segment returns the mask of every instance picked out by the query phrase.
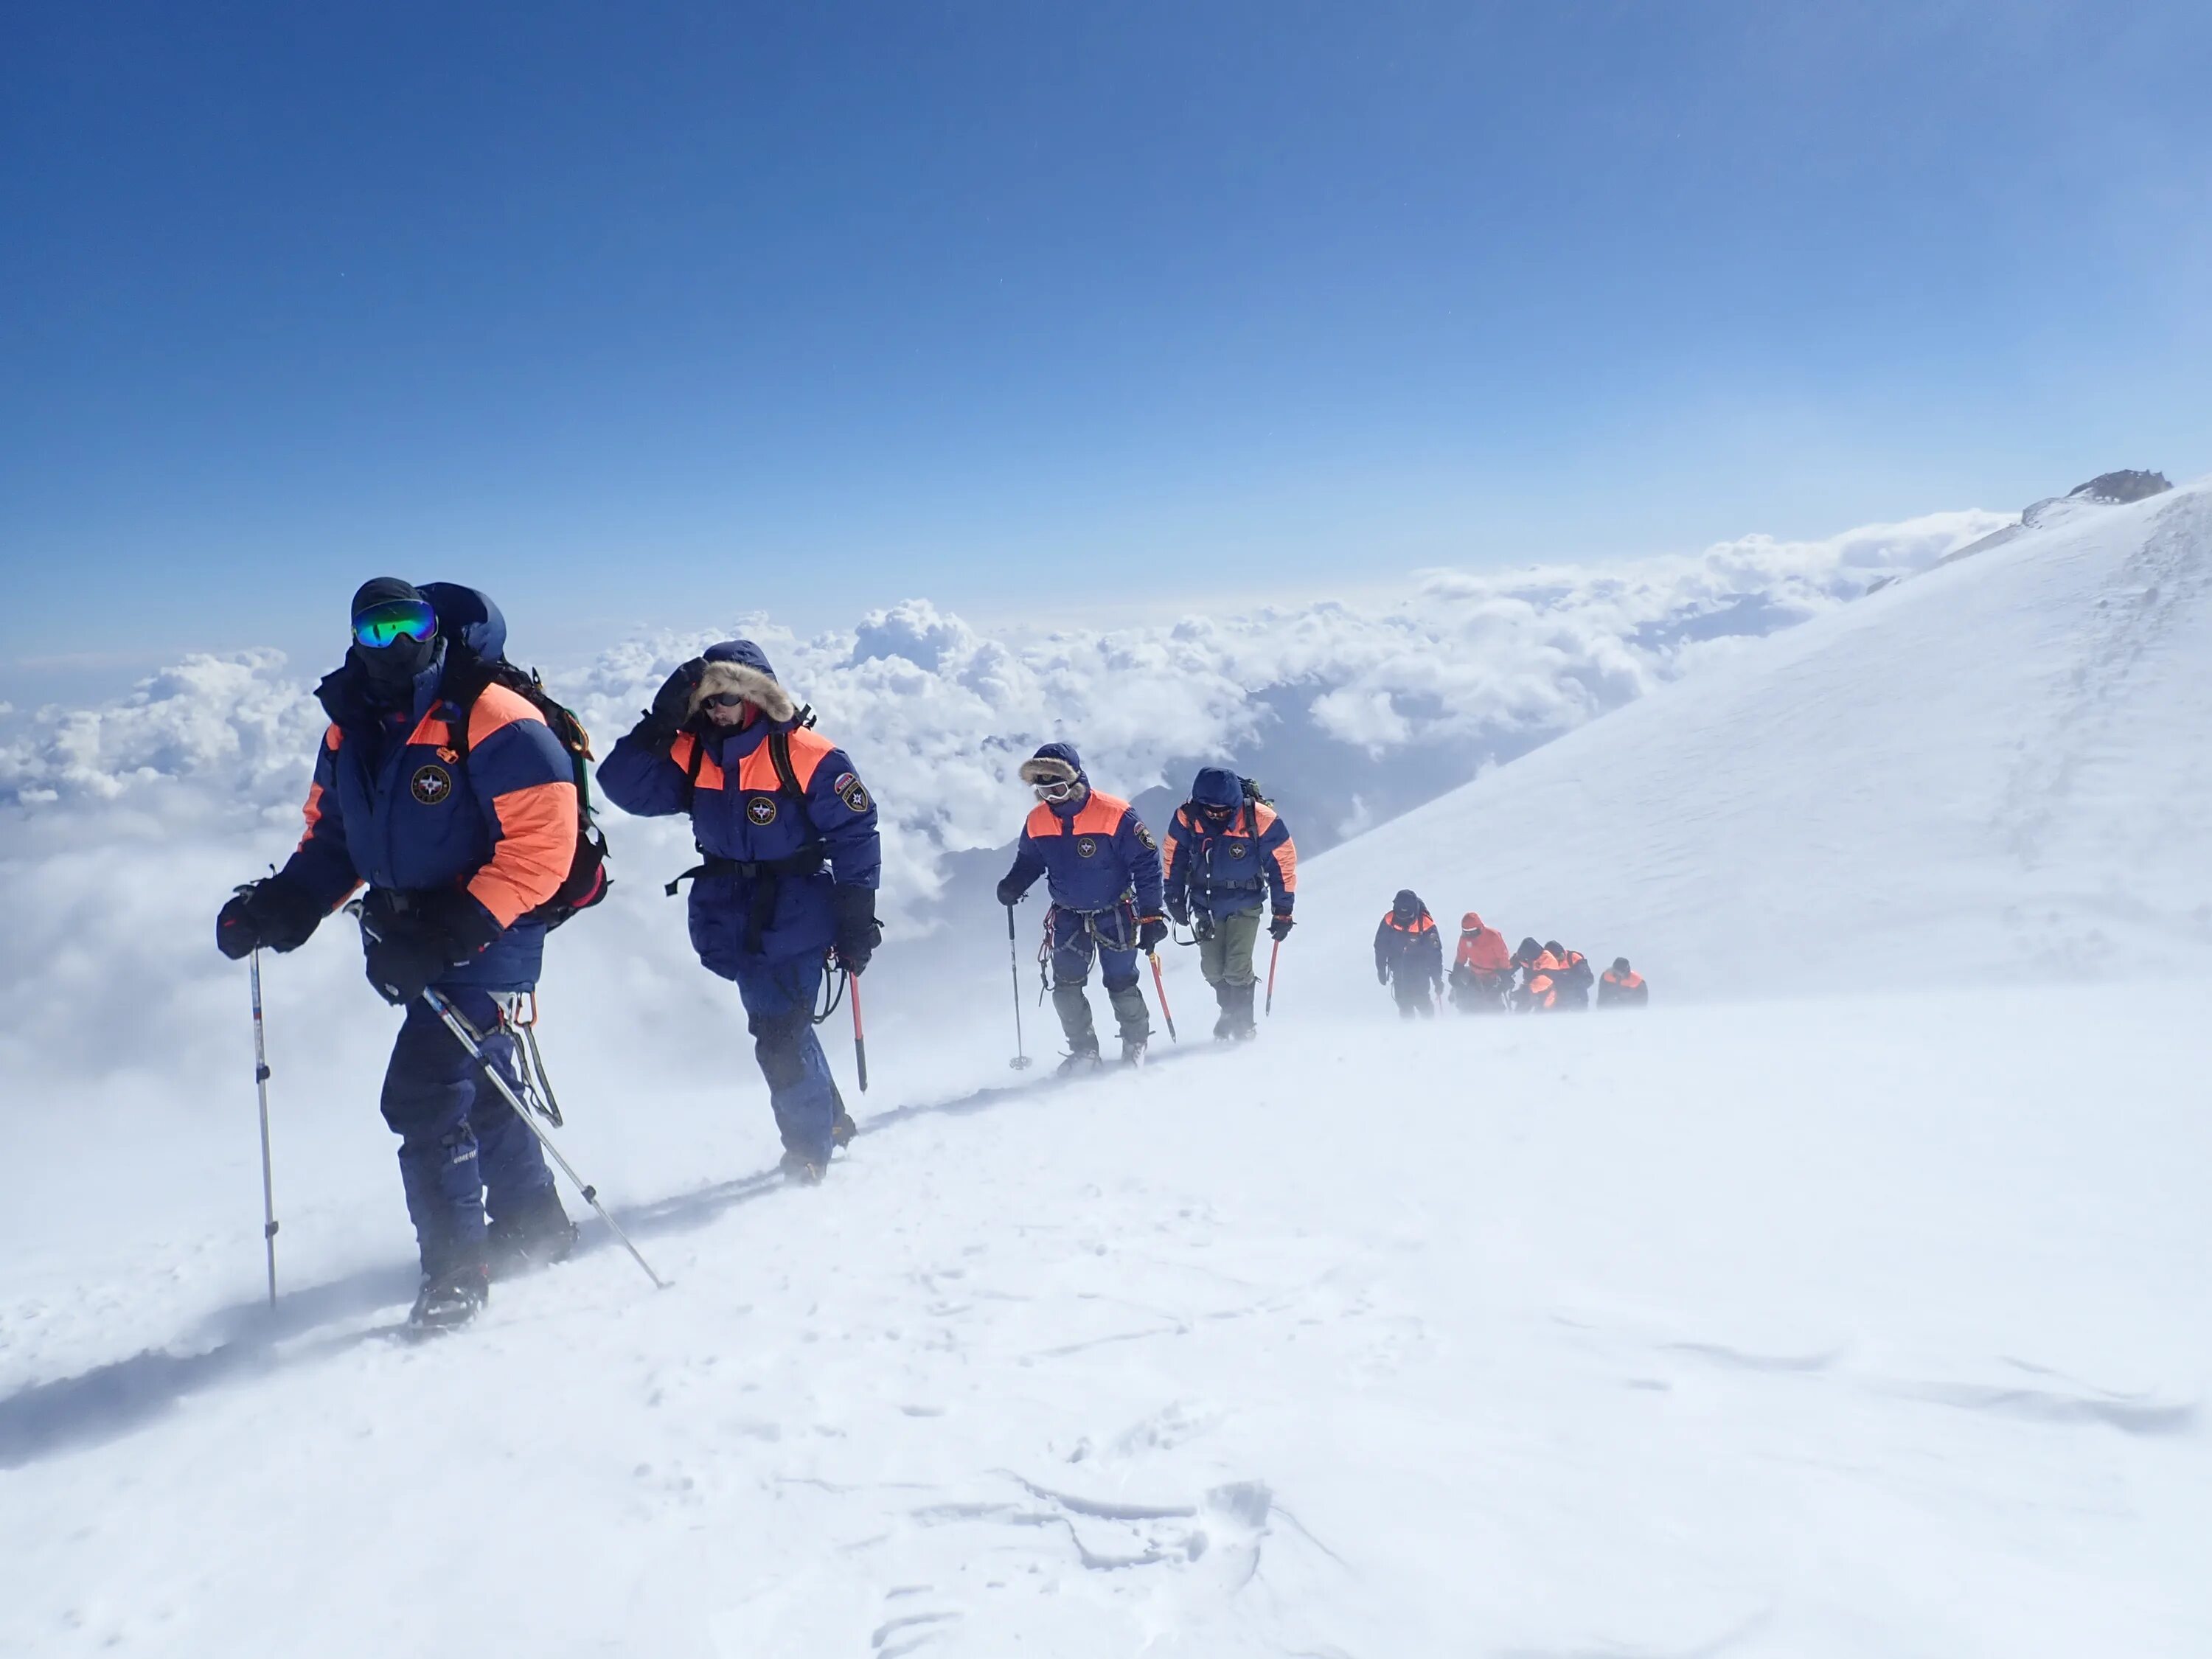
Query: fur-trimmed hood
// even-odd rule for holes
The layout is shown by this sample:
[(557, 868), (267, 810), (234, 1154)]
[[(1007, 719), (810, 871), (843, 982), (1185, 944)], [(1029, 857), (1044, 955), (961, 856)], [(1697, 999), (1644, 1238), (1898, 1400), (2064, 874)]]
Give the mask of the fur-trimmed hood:
[(1054, 742), (1042, 745), (1030, 759), (1022, 763), (1018, 774), (1024, 783), (1035, 786), (1057, 782), (1076, 781), (1090, 787), (1075, 748), (1065, 743)]
[(704, 669), (690, 698), (689, 714), (696, 715), (707, 696), (731, 693), (741, 696), (771, 721), (781, 723), (795, 718), (799, 708), (788, 691), (781, 686), (763, 650), (749, 640), (723, 641), (709, 647), (704, 654)]

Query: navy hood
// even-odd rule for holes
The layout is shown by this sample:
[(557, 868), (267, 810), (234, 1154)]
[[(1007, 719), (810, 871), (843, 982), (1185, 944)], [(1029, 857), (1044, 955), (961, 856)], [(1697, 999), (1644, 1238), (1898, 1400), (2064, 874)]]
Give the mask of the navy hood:
[(1192, 787), (1191, 799), (1200, 806), (1234, 808), (1242, 805), (1244, 798), (1243, 781), (1238, 775), (1225, 768), (1205, 768), (1198, 771)]
[(1071, 778), (1087, 787), (1091, 786), (1077, 750), (1072, 744), (1055, 741), (1041, 745), (1029, 760), (1023, 763), (1018, 773), (1023, 782), (1033, 785)]
[(730, 694), (738, 695), (773, 722), (784, 723), (797, 719), (800, 712), (794, 699), (781, 684), (763, 651), (753, 641), (740, 639), (717, 642), (702, 654), (702, 669), (690, 701), (690, 714), (696, 716), (706, 697)]
[(469, 653), (485, 662), (502, 660), (508, 629), (498, 606), (482, 591), (452, 583), (434, 582), (421, 585), (418, 590), (437, 614), (441, 634), (451, 641), (457, 641)]

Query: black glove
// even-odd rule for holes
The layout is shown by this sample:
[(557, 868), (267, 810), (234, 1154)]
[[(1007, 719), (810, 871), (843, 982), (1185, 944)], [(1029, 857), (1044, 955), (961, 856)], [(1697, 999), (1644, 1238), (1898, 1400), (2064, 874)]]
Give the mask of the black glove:
[(1217, 921), (1211, 913), (1200, 911), (1194, 913), (1192, 926), (1194, 938), (1201, 943), (1212, 940), (1217, 935), (1218, 929)]
[(477, 954), (504, 931), (489, 912), (464, 890), (447, 889), (396, 894), (373, 892), (362, 922), (368, 939), (366, 971), (370, 982), (387, 1001), (399, 1006), (413, 1000), (448, 971)]
[(1188, 902), (1179, 902), (1171, 899), (1166, 902), (1167, 913), (1176, 925), (1187, 927), (1191, 926), (1191, 913)]
[(1288, 936), (1295, 924), (1292, 916), (1287, 913), (1276, 913), (1273, 917), (1268, 929), (1271, 938), (1279, 943)]
[(839, 884), (832, 889), (836, 914), (835, 953), (839, 964), (854, 975), (864, 971), (881, 939), (882, 927), (874, 913), (874, 890)]
[(691, 715), (691, 699), (698, 686), (705, 668), (704, 658), (695, 658), (683, 664), (672, 672), (655, 695), (651, 708), (643, 714), (637, 731), (653, 743), (665, 743), (674, 738)]
[(1390, 977), (1389, 969), (1385, 966), (1378, 966), (1377, 970), (1378, 984), (1388, 986)]
[(1010, 873), (997, 884), (996, 894), (998, 901), (1003, 907), (1011, 908), (1020, 902), (1027, 891), (1028, 883), (1018, 881), (1015, 875)]
[(216, 940), (222, 953), (232, 960), (241, 959), (263, 945), (282, 954), (296, 949), (310, 938), (325, 913), (299, 884), (278, 874), (241, 887), (218, 914)]
[(1138, 950), (1149, 955), (1168, 937), (1169, 930), (1166, 923), (1160, 916), (1148, 916), (1140, 921), (1138, 934)]

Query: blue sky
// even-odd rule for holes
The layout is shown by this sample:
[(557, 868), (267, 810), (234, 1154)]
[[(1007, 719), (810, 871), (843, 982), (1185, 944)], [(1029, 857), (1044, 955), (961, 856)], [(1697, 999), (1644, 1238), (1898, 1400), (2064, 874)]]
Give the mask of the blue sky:
[(766, 608), (810, 628), (914, 593), (982, 619), (1079, 615), (1172, 597), (1319, 591), (1424, 565), (1641, 554), (1758, 530), (1805, 536), (1943, 506), (2015, 506), (2112, 465), (2212, 469), (2212, 7), (2046, 4), (42, 4), (25, 0), (0, 46), (0, 696), (193, 648), (322, 647), (357, 579), (386, 571), (481, 582), (549, 649), (580, 649), (626, 627)]

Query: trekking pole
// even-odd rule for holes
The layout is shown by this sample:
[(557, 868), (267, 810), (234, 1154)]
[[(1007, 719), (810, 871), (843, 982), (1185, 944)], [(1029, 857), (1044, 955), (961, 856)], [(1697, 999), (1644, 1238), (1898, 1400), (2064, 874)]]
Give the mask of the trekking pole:
[(421, 994), (502, 1096), (522, 1122), (540, 1142), (546, 1153), (572, 1182), (657, 1288), (666, 1288), (666, 1282), (659, 1277), (601, 1203), (594, 1188), (583, 1181), (511, 1085), (483, 1054), (483, 1038), (453, 1006), (450, 1000), (435, 988), (428, 988)]
[(1157, 994), (1164, 1018), (1170, 1031), (1171, 1042), (1180, 1043), (1166, 994), (1161, 963), (1156, 951), (1147, 953), (1154, 976)]
[(1266, 994), (1264, 1012), (1270, 1018), (1272, 1013), (1272, 1003), (1281, 942), (1279, 939), (1273, 941), (1271, 953)]
[(864, 1027), (858, 975), (849, 973), (848, 981), (852, 1009), (856, 1066), (860, 1090), (864, 1093), (868, 1090), (868, 1072)]
[(1021, 994), (1014, 907), (1009, 904), (1006, 908), (1010, 957), (1010, 972), (1012, 981), (1018, 1053), (1009, 1063), (1012, 1069), (1027, 1069), (1033, 1063), (1026, 1054), (1022, 1036)]
[(257, 945), (250, 955), (250, 978), (264, 1209), (264, 1241), (266, 1255), (269, 1301), (273, 1312), (277, 1301), (274, 1240), (279, 1227), (273, 1212), (273, 1182), (266, 1084), (271, 1073), (265, 1057), (264, 1026), (260, 972), (260, 948)]

